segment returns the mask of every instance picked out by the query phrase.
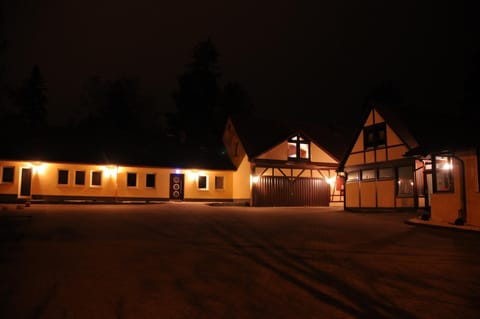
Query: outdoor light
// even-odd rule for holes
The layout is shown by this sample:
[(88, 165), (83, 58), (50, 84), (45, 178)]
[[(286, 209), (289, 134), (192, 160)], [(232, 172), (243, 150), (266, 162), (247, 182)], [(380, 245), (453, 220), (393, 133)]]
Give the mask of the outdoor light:
[(326, 178), (326, 182), (331, 185), (333, 185), (335, 183), (336, 177), (334, 176), (335, 177)]
[(44, 173), (46, 168), (46, 164), (44, 163), (38, 162), (31, 165), (32, 168), (34, 173), (42, 174)]
[(252, 178), (251, 179), (252, 183), (257, 183), (259, 180), (259, 176), (255, 175), (250, 177)]
[(102, 168), (103, 171), (106, 177), (111, 177), (115, 176), (117, 171), (115, 166), (111, 166), (106, 166)]
[(451, 170), (453, 168), (452, 164), (447, 162), (448, 163), (444, 163), (442, 167), (443, 170)]
[(190, 180), (198, 180), (199, 173), (195, 171), (190, 171), (188, 174)]
[(175, 174), (180, 174), (181, 170), (180, 172), (180, 169), (175, 169)]

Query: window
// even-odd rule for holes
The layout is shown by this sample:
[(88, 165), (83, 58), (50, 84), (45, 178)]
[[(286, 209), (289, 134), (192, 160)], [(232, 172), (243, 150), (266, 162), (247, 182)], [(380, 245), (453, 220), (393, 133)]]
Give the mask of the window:
[(452, 158), (450, 157), (435, 156), (433, 161), (434, 173), (433, 179), (434, 185), (434, 192), (454, 192), (453, 177), (453, 173), (452, 175), (453, 169)]
[(369, 170), (362, 170), (362, 180), (372, 180), (376, 179), (376, 171), (375, 169), (371, 169)]
[(75, 171), (75, 185), (85, 185), (85, 171)]
[(218, 190), (223, 190), (224, 188), (224, 177), (222, 176), (215, 176), (215, 189)]
[(102, 180), (102, 172), (100, 171), (92, 171), (91, 176), (91, 185), (94, 186), (101, 186)]
[(156, 178), (155, 174), (146, 174), (146, 187), (149, 188), (154, 188), (155, 186), (155, 176)]
[(67, 185), (68, 183), (68, 170), (64, 170), (60, 169), (59, 171), (58, 169), (58, 184), (61, 185)]
[(393, 168), (380, 168), (378, 174), (379, 179), (393, 178), (395, 177), (394, 170)]
[(410, 166), (407, 166), (403, 167), (398, 167), (398, 179), (397, 184), (398, 182), (397, 194), (400, 196), (408, 196), (413, 195), (414, 185), (413, 174), (414, 172), (412, 167)]
[(13, 183), (14, 179), (14, 167), (3, 167), (2, 174), (2, 182), (5, 183)]
[(299, 135), (295, 135), (297, 136), (294, 136), (288, 140), (288, 159), (291, 160), (309, 160), (310, 158), (310, 143), (302, 137)]
[(358, 181), (359, 179), (359, 171), (355, 171), (347, 173), (347, 181)]
[(127, 187), (136, 187), (137, 185), (137, 174), (135, 173), (128, 172), (127, 175)]
[(198, 189), (203, 190), (207, 190), (208, 188), (208, 180), (207, 176), (198, 176)]
[(364, 146), (365, 150), (381, 148), (386, 146), (386, 128), (385, 123), (381, 123), (375, 125), (369, 126), (364, 128)]

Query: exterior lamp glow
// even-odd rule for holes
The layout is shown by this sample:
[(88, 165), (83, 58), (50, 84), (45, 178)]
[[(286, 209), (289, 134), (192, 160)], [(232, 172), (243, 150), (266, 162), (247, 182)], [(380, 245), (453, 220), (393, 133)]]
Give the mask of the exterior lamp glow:
[(251, 179), (252, 183), (257, 183), (259, 180), (259, 176), (255, 175), (250, 177), (252, 178)]
[(31, 166), (33, 170), (33, 172), (39, 174), (43, 174), (45, 172), (46, 168), (46, 164), (44, 163), (39, 162), (32, 165)]
[(443, 170), (451, 170), (453, 167), (451, 163), (444, 163), (442, 167)]
[(103, 169), (102, 169), (106, 177), (112, 177), (116, 175), (117, 171), (115, 166), (105, 166), (107, 167), (103, 167)]
[(329, 177), (331, 178), (326, 178), (326, 182), (330, 185), (333, 185), (335, 183), (336, 177)]

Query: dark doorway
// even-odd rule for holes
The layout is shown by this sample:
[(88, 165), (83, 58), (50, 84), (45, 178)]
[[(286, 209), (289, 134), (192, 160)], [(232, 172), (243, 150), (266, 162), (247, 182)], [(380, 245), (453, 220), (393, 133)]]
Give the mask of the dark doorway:
[(184, 198), (184, 174), (170, 174), (170, 185), (169, 198), (172, 200), (183, 200)]
[(31, 189), (32, 169), (30, 168), (22, 168), (21, 171), (21, 176), (20, 195), (22, 197), (30, 197), (31, 195)]

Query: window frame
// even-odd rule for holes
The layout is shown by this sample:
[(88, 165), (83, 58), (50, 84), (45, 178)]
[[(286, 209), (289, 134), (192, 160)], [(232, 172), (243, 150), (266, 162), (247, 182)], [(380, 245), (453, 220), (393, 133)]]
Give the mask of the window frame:
[[(208, 176), (206, 175), (199, 175), (197, 181), (197, 189), (203, 191), (209, 190), (208, 189)], [(205, 187), (200, 187), (201, 179), (205, 179)], [(203, 182), (202, 183), (203, 185)]]
[[(156, 174), (154, 173), (146, 173), (145, 178), (145, 187), (148, 188), (155, 188), (156, 186)], [(153, 186), (149, 185), (149, 177), (153, 177)]]
[(360, 181), (360, 170), (354, 170), (356, 171), (347, 172), (346, 182), (356, 182)]
[[(382, 167), (378, 169), (378, 180), (388, 180), (395, 179), (395, 168), (393, 167)], [(387, 175), (381, 173), (386, 171), (388, 171), (387, 170), (391, 172), (391, 174)]]
[[(311, 160), (311, 141), (308, 139), (299, 134), (296, 134), (288, 139), (287, 144), (287, 159), (290, 161), (297, 161), (310, 162)], [(289, 153), (288, 149), (291, 144), (294, 144), (295, 150), (295, 156), (293, 156), (289, 155)], [(301, 157), (302, 145), (306, 145), (307, 147), (307, 157)]]
[[(387, 137), (386, 126), (385, 122), (379, 123), (373, 125), (367, 126), (363, 128), (363, 134), (364, 150), (374, 150), (384, 148), (387, 146)], [(369, 138), (370, 133), (373, 134), (373, 141), (368, 141), (368, 136)], [(379, 137), (381, 132), (383, 132), (383, 139)]]
[[(377, 180), (377, 175), (378, 177), (377, 171), (374, 167), (373, 169), (367, 169), (361, 170), (361, 180), (364, 181), (373, 181)], [(366, 172), (373, 172), (373, 177), (370, 177), (368, 178), (364, 176)]]
[[(60, 186), (65, 186), (69, 185), (69, 170), (67, 169), (58, 169), (57, 174), (57, 185)], [(67, 181), (63, 182), (63, 179), (61, 183), (61, 177), (66, 178), (66, 180)], [(62, 173), (66, 173), (66, 176), (60, 174)]]
[[(102, 187), (103, 172), (100, 170), (92, 170), (90, 176), (90, 186), (93, 187)], [(98, 174), (97, 173), (99, 174), (100, 183), (98, 184), (94, 184), (94, 174)]]
[[(215, 190), (217, 191), (221, 191), (225, 190), (225, 184), (224, 186), (225, 178), (224, 176), (215, 176)], [(221, 187), (217, 187), (219, 186), (219, 183), (216, 181), (218, 181), (221, 180)]]
[[(75, 170), (74, 183), (75, 186), (85, 186), (86, 182), (86, 174), (85, 170)], [(83, 183), (78, 183), (79, 178), (78, 173), (83, 173)]]
[[(400, 166), (396, 167), (396, 196), (399, 197), (410, 197), (414, 196), (415, 192), (415, 174), (414, 167), (410, 165), (403, 165), (405, 166)], [(400, 175), (400, 169), (402, 169), (403, 168), (409, 168), (411, 172), (411, 178), (407, 180), (411, 181), (410, 182), (410, 186), (406, 186), (410, 189), (410, 192), (401, 192), (399, 191), (403, 188), (399, 185), (401, 184)]]
[[(138, 174), (135, 172), (127, 172), (126, 177), (126, 184), (127, 188), (136, 188), (138, 184)], [(131, 177), (132, 176), (134, 176), (133, 185), (131, 185), (132, 180)]]
[[(2, 176), (1, 183), (8, 184), (13, 184), (15, 179), (15, 166), (3, 166), (2, 169)], [(5, 180), (5, 170), (7, 169), (11, 169), (11, 176), (11, 180)], [(10, 174), (7, 174), (8, 177)]]
[[(432, 159), (432, 171), (433, 193), (455, 193), (454, 184), (454, 178), (453, 169), (454, 171), (453, 162), (453, 156), (448, 156), (434, 155)], [(443, 181), (448, 181), (448, 187), (441, 189), (439, 189), (439, 184), (442, 180), (439, 177), (439, 173), (443, 173), (443, 177), (448, 177), (443, 179)], [(446, 169), (443, 167), (439, 167), (438, 162), (440, 158), (446, 158), (447, 162), (446, 164), (450, 166)]]

